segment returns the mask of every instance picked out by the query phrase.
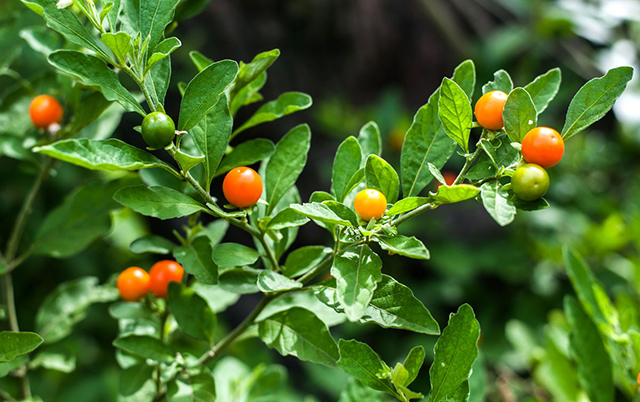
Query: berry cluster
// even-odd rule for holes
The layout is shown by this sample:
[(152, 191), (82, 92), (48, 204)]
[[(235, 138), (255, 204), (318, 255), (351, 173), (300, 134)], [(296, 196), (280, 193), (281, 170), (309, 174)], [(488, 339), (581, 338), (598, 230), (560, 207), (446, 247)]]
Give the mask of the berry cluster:
[(122, 299), (126, 301), (137, 301), (145, 297), (148, 292), (152, 292), (155, 296), (165, 298), (167, 294), (169, 282), (181, 282), (184, 272), (183, 267), (175, 261), (167, 260), (163, 260), (154, 264), (148, 274), (143, 268), (135, 267), (130, 267), (121, 272), (117, 279), (117, 288)]

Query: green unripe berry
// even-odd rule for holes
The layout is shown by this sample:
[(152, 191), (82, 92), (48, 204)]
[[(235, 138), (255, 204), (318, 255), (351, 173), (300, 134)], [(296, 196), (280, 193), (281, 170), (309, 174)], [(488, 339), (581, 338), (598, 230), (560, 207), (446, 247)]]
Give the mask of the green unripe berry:
[(545, 195), (549, 188), (549, 177), (545, 169), (544, 169), (538, 165), (529, 163), (517, 169), (514, 173), (511, 179), (512, 190), (519, 199), (526, 201), (533, 201), (538, 199)]
[(142, 126), (142, 136), (146, 143), (152, 148), (164, 148), (172, 142), (175, 136), (175, 125), (171, 117), (161, 112), (151, 112), (143, 119)]

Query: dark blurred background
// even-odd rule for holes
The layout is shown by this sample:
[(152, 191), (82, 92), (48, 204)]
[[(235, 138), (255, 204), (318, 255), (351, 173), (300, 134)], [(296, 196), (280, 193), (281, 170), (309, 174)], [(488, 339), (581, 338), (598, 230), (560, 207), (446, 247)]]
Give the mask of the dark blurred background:
[[(539, 119), (539, 124), (561, 129), (571, 97), (587, 81), (618, 65), (637, 65), (640, 40), (640, 1), (634, 0), (278, 0), (213, 0), (199, 16), (179, 24), (174, 33), (184, 44), (172, 56), (174, 74), (167, 100), (168, 113), (177, 115), (180, 98), (176, 83), (187, 82), (197, 71), (187, 54), (195, 49), (214, 60), (231, 59), (249, 62), (257, 53), (279, 47), (282, 55), (268, 71), (268, 82), (261, 92), (268, 101), (287, 91), (302, 91), (312, 96), (315, 104), (308, 110), (250, 129), (241, 140), (262, 136), (276, 142), (293, 126), (307, 122), (312, 129), (312, 145), (306, 168), (297, 184), (304, 202), (314, 190), (329, 190), (333, 157), (339, 143), (372, 119), (379, 124), (383, 137), (383, 156), (398, 169), (402, 139), (416, 111), (462, 60), (473, 59), (478, 73), (474, 101), (498, 68), (508, 70), (517, 88), (556, 66), (562, 69), (562, 86), (555, 100)], [(431, 251), (431, 261), (419, 262), (385, 254), (383, 271), (410, 286), (444, 328), (450, 313), (465, 301), (473, 306), (482, 328), (481, 349), (486, 400), (552, 400), (555, 396), (543, 379), (531, 377), (532, 363), (513, 347), (521, 333), (506, 328), (525, 328), (539, 344), (544, 342), (546, 324), (570, 288), (561, 260), (561, 245), (572, 244), (585, 255), (612, 295), (637, 292), (640, 216), (638, 174), (640, 150), (640, 86), (635, 78), (611, 114), (567, 143), (563, 162), (549, 170), (552, 184), (547, 197), (551, 207), (541, 212), (519, 213), (512, 225), (500, 228), (479, 203), (472, 200), (425, 213), (401, 227), (402, 234), (418, 236)], [(20, 321), (25, 329), (33, 326), (33, 314), (47, 293), (62, 281), (89, 274), (105, 279), (129, 265), (151, 267), (153, 257), (132, 255), (127, 249), (128, 242), (149, 231), (168, 236), (183, 223), (141, 219), (125, 211), (116, 218), (114, 232), (82, 253), (67, 260), (32, 258), (15, 277)], [(116, 321), (107, 316), (107, 306), (96, 306), (80, 325), (80, 332), (64, 342), (77, 353), (79, 370), (70, 375), (42, 374), (34, 380), (34, 389), (56, 401), (103, 400), (117, 389), (117, 368), (110, 343), (117, 333)], [(271, 353), (258, 341), (248, 340), (232, 351), (250, 366), (269, 360), (288, 366), (291, 386), (303, 394), (312, 394), (320, 401), (335, 401), (346, 380), (341, 372), (306, 364)], [(426, 394), (429, 390), (428, 367), (436, 337), (346, 323), (331, 330), (336, 337), (355, 337), (370, 344), (388, 363), (400, 360), (413, 345), (425, 345), (428, 360), (414, 388)], [(46, 187), (31, 225), (35, 226), (46, 210), (58, 205), (68, 191), (86, 178), (86, 172), (64, 164)], [(9, 176), (15, 161), (1, 157), (2, 187), (1, 227), (9, 228), (25, 189), (28, 172)], [(219, 317), (223, 327), (239, 322), (257, 299), (245, 295), (240, 302)], [(328, 233), (311, 224), (301, 230), (295, 245), (329, 244)], [(139, 115), (125, 114), (115, 136), (141, 146), (131, 127), (139, 124)], [(236, 119), (241, 123), (258, 108), (258, 104), (242, 108)], [(463, 160), (456, 154), (443, 170), (458, 171)], [(247, 242), (242, 234), (230, 228), (229, 241)], [(91, 399), (76, 399), (81, 393), (91, 393)]]

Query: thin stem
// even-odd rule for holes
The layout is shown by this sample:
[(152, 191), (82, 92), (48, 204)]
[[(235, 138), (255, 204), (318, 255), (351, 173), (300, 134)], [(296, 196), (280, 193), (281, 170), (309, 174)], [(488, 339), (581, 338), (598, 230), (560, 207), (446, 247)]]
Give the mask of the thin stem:
[(266, 242), (265, 235), (260, 235), (258, 239), (266, 253), (269, 260), (271, 264), (271, 270), (274, 271), (278, 272), (280, 269), (278, 261), (273, 251)]
[(128, 73), (140, 88), (144, 95), (147, 103), (152, 112), (156, 112), (157, 108), (149, 92), (144, 83), (144, 80), (140, 79), (136, 73), (129, 67), (125, 65), (120, 66), (124, 71)]
[(7, 401), (14, 402), (16, 401), (11, 395), (4, 391), (0, 389), (0, 399)]
[(396, 227), (408, 220), (413, 218), (428, 210), (435, 209), (436, 205), (432, 203), (428, 203), (419, 207), (400, 216), (391, 222), (391, 225)]

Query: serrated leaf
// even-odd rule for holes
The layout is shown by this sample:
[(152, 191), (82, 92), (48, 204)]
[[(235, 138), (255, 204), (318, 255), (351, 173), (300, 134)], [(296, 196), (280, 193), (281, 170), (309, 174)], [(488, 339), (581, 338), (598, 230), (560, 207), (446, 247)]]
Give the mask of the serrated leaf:
[(205, 206), (190, 197), (178, 191), (165, 187), (155, 186), (147, 187), (143, 185), (124, 187), (114, 195), (114, 199), (119, 203), (134, 210), (142, 215), (154, 217), (160, 219), (169, 219), (187, 216), (200, 211), (206, 211)]
[(170, 282), (168, 289), (168, 301), (169, 307), (178, 324), (179, 328), (187, 334), (197, 339), (207, 340), (211, 345), (213, 341), (214, 332), (216, 327), (216, 316), (210, 308), (205, 300), (198, 295), (193, 290), (178, 282)]
[(331, 193), (338, 201), (342, 202), (347, 194), (347, 186), (351, 178), (360, 168), (363, 151), (358, 141), (355, 137), (350, 136), (341, 143), (337, 150), (333, 163), (331, 185)]
[(311, 311), (298, 307), (294, 307), (288, 310), (280, 312), (266, 318), (258, 324), (259, 335), (266, 345), (277, 350), (282, 356), (292, 355), (303, 361), (308, 361), (334, 367), (339, 357), (338, 348), (324, 323)]
[(364, 174), (367, 187), (378, 190), (384, 194), (388, 203), (395, 203), (398, 198), (399, 188), (399, 179), (398, 175), (390, 164), (383, 159), (376, 155), (371, 155), (366, 159)]
[(521, 142), (528, 131), (529, 131), (537, 126), (537, 112), (533, 101), (527, 91), (521, 88), (515, 88), (509, 95), (504, 106), (503, 114), (504, 126), (506, 132), (512, 142)]
[(257, 285), (260, 290), (265, 293), (296, 289), (301, 287), (304, 285), (302, 283), (290, 279), (283, 275), (270, 270), (262, 270), (258, 277)]
[(509, 200), (507, 192), (502, 189), (500, 183), (496, 181), (484, 183), (481, 187), (481, 196), (484, 207), (495, 221), (502, 226), (506, 226), (514, 220), (516, 213), (516, 208), (511, 200)]
[(70, 139), (55, 142), (49, 145), (34, 148), (33, 151), (39, 153), (92, 170), (121, 171), (121, 170), (130, 171), (149, 168), (161, 168), (175, 175), (176, 173), (170, 166), (154, 156), (140, 149), (125, 143), (117, 139), (98, 140), (84, 139)]
[(465, 153), (469, 153), (469, 139), (470, 131), (473, 120), (472, 115), (472, 111), (469, 99), (465, 93), (456, 82), (445, 77), (443, 80), (440, 91), (439, 108), (438, 115), (442, 123), (444, 130), (448, 136), (459, 144)]
[(219, 176), (229, 171), (234, 168), (241, 166), (249, 166), (255, 163), (270, 157), (275, 151), (275, 146), (271, 140), (259, 138), (257, 139), (247, 141), (236, 146), (229, 153), (225, 155), (220, 164), (215, 172), (215, 177)]
[(366, 385), (374, 389), (386, 392), (396, 397), (399, 397), (393, 385), (389, 379), (379, 377), (380, 372), (384, 371), (386, 366), (377, 354), (367, 344), (359, 342), (355, 340), (348, 340), (340, 339), (339, 346), (340, 360), (338, 360), (338, 366), (348, 374), (358, 379)]
[(564, 310), (571, 328), (569, 340), (572, 353), (577, 363), (578, 377), (580, 384), (592, 402), (613, 402), (615, 390), (614, 386), (612, 363), (602, 338), (597, 327), (590, 318), (583, 310), (577, 300), (569, 295), (564, 298)]
[(38, 334), (31, 332), (18, 332), (4, 331), (0, 333), (0, 363), (11, 361), (22, 355), (30, 353), (43, 343), (43, 338)]
[(431, 386), (430, 402), (438, 402), (453, 391), (464, 381), (468, 380), (471, 373), (471, 367), (478, 354), (477, 342), (479, 338), (479, 325), (476, 319), (472, 308), (467, 304), (463, 304), (456, 313), (451, 315), (447, 326), (438, 340), (434, 348), (435, 358), (430, 370)]
[(299, 125), (290, 130), (277, 144), (275, 153), (271, 156), (265, 170), (266, 174), (265, 180), (266, 200), (269, 204), (265, 215), (271, 215), (278, 202), (295, 183), (298, 177), (302, 171), (307, 161), (307, 154), (310, 147), (311, 133), (308, 125)]
[(406, 257), (425, 260), (431, 258), (428, 250), (420, 240), (414, 237), (409, 237), (398, 235), (389, 237), (382, 237), (378, 238), (381, 248), (392, 253), (401, 255)]
[(176, 259), (183, 267), (187, 273), (194, 275), (199, 282), (203, 284), (215, 284), (218, 280), (218, 266), (213, 262), (212, 255), (212, 248), (210, 239), (205, 236), (194, 238), (189, 245), (178, 247), (173, 250), (173, 254)]
[(542, 113), (546, 109), (548, 105), (558, 92), (561, 81), (561, 72), (559, 68), (555, 68), (550, 70), (546, 73), (535, 78), (535, 80), (525, 86), (524, 89), (530, 94), (538, 114)]
[(564, 126), (561, 135), (566, 140), (589, 126), (604, 116), (613, 106), (618, 97), (622, 94), (627, 84), (631, 79), (633, 75), (633, 67), (618, 67), (608, 71), (605, 76), (599, 78), (595, 78), (586, 83), (576, 94), (573, 98), (568, 109)]
[(243, 124), (232, 133), (233, 138), (240, 133), (250, 128), (263, 123), (273, 121), (280, 118), (298, 111), (308, 109), (312, 104), (312, 100), (309, 95), (299, 92), (287, 92), (280, 95), (276, 100), (268, 102), (263, 105)]
[(223, 92), (234, 80), (238, 72), (238, 66), (236, 62), (231, 60), (223, 60), (212, 64), (200, 72), (191, 80), (186, 88), (181, 104), (178, 126), (178, 130), (188, 131), (197, 125), (208, 113), (215, 105)]
[(116, 73), (108, 67), (106, 63), (98, 57), (72, 50), (59, 50), (50, 54), (48, 59), (51, 64), (64, 72), (69, 74), (82, 81), (85, 85), (99, 89), (107, 100), (119, 102), (127, 111), (136, 112), (143, 116), (147, 114), (131, 94), (119, 81)]
[(172, 363), (175, 359), (175, 355), (171, 347), (160, 340), (147, 335), (128, 335), (128, 336), (117, 338), (113, 343), (114, 346), (125, 351), (145, 358), (164, 363)]
[(506, 71), (501, 69), (494, 73), (494, 80), (489, 82), (482, 87), (482, 93), (485, 94), (492, 91), (497, 90), (504, 92), (504, 93), (509, 94), (513, 88), (513, 84), (510, 76)]
[(362, 245), (358, 247), (342, 253), (335, 256), (331, 270), (331, 275), (336, 278), (336, 293), (337, 299), (343, 308), (345, 313), (350, 321), (358, 321), (363, 315), (367, 307), (371, 301), (378, 282), (382, 279), (381, 273), (382, 263), (381, 259), (366, 245)]

